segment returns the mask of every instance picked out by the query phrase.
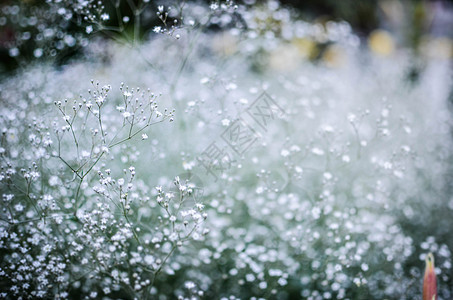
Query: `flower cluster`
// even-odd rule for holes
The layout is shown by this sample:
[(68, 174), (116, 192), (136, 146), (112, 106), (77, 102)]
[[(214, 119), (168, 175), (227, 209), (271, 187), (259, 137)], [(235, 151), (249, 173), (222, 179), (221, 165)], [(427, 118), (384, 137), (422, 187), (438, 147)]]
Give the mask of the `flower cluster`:
[[(427, 61), (418, 81), (407, 81), (413, 58), (404, 50), (382, 58), (359, 46), (361, 41), (346, 23), (313, 24), (298, 20), (294, 13), (273, 1), (251, 7), (227, 3), (189, 4), (182, 10), (159, 4), (155, 13), (163, 24), (155, 32), (181, 35), (179, 41), (160, 34), (140, 45), (93, 40), (82, 58), (58, 70), (47, 64), (35, 64), (0, 83), (0, 136), (0, 255), (0, 296), (7, 298), (78, 298), (247, 299), (412, 299), (420, 296), (424, 254), (431, 251), (436, 259), (439, 299), (451, 298), (452, 243), (448, 237), (452, 224), (453, 204), (451, 197), (451, 116), (448, 104), (452, 83), (451, 71), (443, 61)], [(264, 90), (273, 105), (254, 106)], [(236, 137), (236, 146), (251, 143), (243, 153), (227, 142)], [(241, 135), (240, 123), (253, 130), (252, 138)], [(216, 163), (203, 165), (199, 155), (214, 159)], [(211, 166), (222, 172), (213, 179)], [(166, 102), (176, 110), (160, 108)], [(214, 142), (223, 143), (221, 147), (210, 147)], [(266, 127), (252, 126), (265, 121)], [(218, 32), (205, 30), (212, 25)]]

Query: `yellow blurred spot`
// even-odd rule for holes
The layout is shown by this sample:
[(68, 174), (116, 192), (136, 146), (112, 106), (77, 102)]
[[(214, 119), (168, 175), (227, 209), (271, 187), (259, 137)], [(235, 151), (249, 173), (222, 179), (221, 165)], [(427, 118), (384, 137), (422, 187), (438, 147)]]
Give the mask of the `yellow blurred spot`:
[(339, 45), (333, 44), (328, 46), (328, 47), (323, 54), (322, 58), (326, 65), (330, 67), (340, 67), (344, 65), (346, 61), (346, 56), (344, 51)]
[(312, 59), (316, 57), (318, 53), (316, 42), (311, 39), (305, 38), (296, 38), (292, 40), (292, 43), (297, 49), (302, 58), (308, 59)]
[(370, 49), (375, 53), (379, 55), (386, 56), (387, 56), (393, 53), (395, 48), (394, 41), (392, 37), (387, 31), (381, 30), (374, 30), (370, 35), (368, 39), (368, 44)]

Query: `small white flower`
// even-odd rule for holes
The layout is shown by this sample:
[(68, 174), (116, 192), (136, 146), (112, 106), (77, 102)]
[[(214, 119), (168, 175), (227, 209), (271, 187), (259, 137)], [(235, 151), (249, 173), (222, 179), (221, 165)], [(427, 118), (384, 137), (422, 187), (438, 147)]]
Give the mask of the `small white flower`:
[(332, 126), (328, 125), (323, 125), (322, 128), (323, 131), (327, 133), (331, 133), (335, 130), (334, 129)]
[(142, 140), (144, 140), (148, 139), (148, 135), (145, 133), (143, 134), (142, 135)]
[(188, 281), (185, 283), (185, 287), (188, 289), (192, 289), (196, 287), (195, 283), (192, 282), (192, 281)]
[(23, 211), (24, 207), (24, 206), (20, 204), (16, 204), (14, 207), (14, 209), (18, 212), (19, 212)]
[(226, 85), (225, 89), (228, 90), (233, 90), (237, 89), (237, 85), (234, 83), (230, 83)]
[(49, 179), (49, 185), (52, 186), (56, 186), (59, 182), (59, 178), (56, 176), (51, 176)]
[(348, 121), (352, 123), (353, 123), (355, 122), (357, 118), (355, 114), (351, 113), (349, 113), (347, 117)]
[(230, 124), (230, 120), (228, 119), (224, 119), (221, 121), (223, 126), (229, 126)]
[(324, 150), (323, 150), (319, 148), (316, 147), (312, 148), (312, 153), (316, 155), (320, 155), (318, 156), (324, 155)]
[(282, 157), (286, 157), (289, 156), (290, 152), (288, 150), (284, 149), (283, 149), (280, 154), (281, 154)]
[(244, 104), (248, 104), (248, 100), (244, 98), (241, 98), (239, 101), (240, 103), (246, 105)]
[(101, 20), (105, 21), (109, 20), (110, 17), (109, 16), (107, 13), (103, 13), (101, 16)]
[(15, 47), (16, 48), (11, 48), (9, 51), (9, 55), (12, 57), (16, 57), (20, 54), (19, 49)]
[(195, 162), (194, 161), (186, 162), (184, 160), (183, 165), (183, 169), (186, 170), (193, 170), (191, 169), (195, 166)]
[(328, 172), (325, 172), (323, 175), (323, 177), (327, 180), (333, 179), (332, 178), (332, 174)]
[(151, 265), (153, 264), (155, 259), (154, 258), (152, 255), (146, 255), (144, 258), (144, 260), (147, 265)]
[(105, 102), (105, 97), (104, 96), (100, 96), (96, 99), (96, 103), (100, 104), (99, 105), (103, 104), (104, 100)]

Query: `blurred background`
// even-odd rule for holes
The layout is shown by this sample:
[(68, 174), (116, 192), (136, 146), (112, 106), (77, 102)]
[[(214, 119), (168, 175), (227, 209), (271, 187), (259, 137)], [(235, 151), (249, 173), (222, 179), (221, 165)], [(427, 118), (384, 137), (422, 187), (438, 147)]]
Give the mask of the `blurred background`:
[[(453, 51), (453, 1), (393, 0), (367, 1), (345, 0), (341, 1), (327, 0), (309, 0), (305, 1), (289, 0), (281, 0), (281, 4), (298, 15), (301, 20), (324, 25), (329, 21), (347, 21), (354, 31), (375, 54), (384, 56), (390, 55), (397, 49), (404, 48), (413, 53), (415, 57), (426, 58), (437, 58), (451, 60)], [(109, 39), (115, 37), (104, 32), (89, 29), (85, 30), (83, 24), (90, 24), (83, 11), (77, 11), (77, 1), (64, 1), (75, 6), (73, 11), (66, 10), (59, 5), (60, 1), (30, 0), (7, 0), (0, 3), (0, 71), (4, 75), (21, 65), (37, 59), (52, 59), (58, 65), (81, 53), (81, 49), (88, 45), (87, 36), (97, 35)], [(111, 17), (107, 21), (107, 27), (120, 28), (131, 35), (135, 23), (131, 5), (125, 1), (100, 1)], [(161, 20), (153, 13), (140, 15), (140, 38), (149, 38), (149, 32), (156, 26), (161, 25)], [(309, 56), (312, 60), (329, 57), (329, 52), (325, 56), (326, 44), (311, 45), (312, 50)], [(251, 6), (266, 5), (262, 1), (247, 0), (236, 3)], [(153, 8), (148, 11), (156, 11), (158, 6), (166, 2), (153, 1), (147, 4)], [(411, 76), (416, 77), (418, 66), (416, 62)], [(213, 25), (205, 30), (217, 30)], [(179, 5), (185, 5), (182, 0)], [(173, 21), (170, 15), (169, 22)]]

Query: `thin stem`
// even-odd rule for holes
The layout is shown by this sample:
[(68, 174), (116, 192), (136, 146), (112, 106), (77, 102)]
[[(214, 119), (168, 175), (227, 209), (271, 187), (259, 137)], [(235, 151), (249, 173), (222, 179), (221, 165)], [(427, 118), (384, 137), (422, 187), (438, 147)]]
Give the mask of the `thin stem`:
[(104, 145), (105, 143), (105, 134), (103, 129), (102, 120), (101, 113), (101, 109), (100, 105), (98, 105), (99, 109), (98, 117), (99, 125), (100, 128), (103, 141)]
[(108, 146), (108, 148), (111, 148), (122, 143), (131, 139), (134, 137), (146, 128), (152, 125), (163, 122), (165, 119), (151, 123), (146, 124), (145, 126), (138, 130), (134, 133), (126, 138)]

